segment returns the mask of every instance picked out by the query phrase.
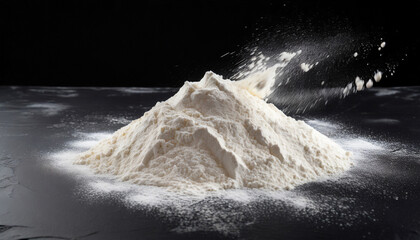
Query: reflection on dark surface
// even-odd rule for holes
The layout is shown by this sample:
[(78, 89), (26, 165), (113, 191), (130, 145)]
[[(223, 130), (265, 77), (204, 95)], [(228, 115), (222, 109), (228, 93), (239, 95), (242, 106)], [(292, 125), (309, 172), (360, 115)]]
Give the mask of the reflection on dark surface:
[[(332, 138), (355, 154), (355, 166), (347, 173), (337, 178), (319, 181), (303, 185), (289, 192), (269, 193), (254, 191), (235, 191), (222, 198), (217, 196), (197, 200), (173, 199), (158, 190), (146, 192), (147, 188), (133, 191), (131, 186), (125, 187), (105, 178), (89, 182), (104, 187), (102, 193), (94, 194), (81, 174), (62, 171), (46, 156), (72, 149), (88, 147), (107, 135), (99, 133), (110, 133), (139, 117), (158, 101), (162, 101), (173, 95), (176, 89), (144, 89), (44, 88), (0, 87), (0, 239), (168, 239), (206, 239), (225, 238), (258, 239), (416, 239), (420, 237), (420, 185), (418, 147), (420, 143), (420, 126), (417, 121), (420, 116), (420, 88), (405, 88), (375, 89), (351, 96), (335, 105), (331, 104), (302, 118), (315, 128)], [(153, 204), (152, 197), (156, 198), (157, 204)]]

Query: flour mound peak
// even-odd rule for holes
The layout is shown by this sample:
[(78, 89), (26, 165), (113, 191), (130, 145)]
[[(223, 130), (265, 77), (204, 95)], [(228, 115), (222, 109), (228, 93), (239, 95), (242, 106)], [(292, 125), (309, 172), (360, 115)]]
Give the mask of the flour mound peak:
[[(209, 191), (238, 188), (290, 189), (297, 185), (317, 179), (318, 177), (341, 172), (350, 167), (350, 154), (328, 138), (303, 122), (287, 116), (273, 105), (261, 99), (261, 89), (268, 93), (266, 86), (250, 89), (250, 80), (230, 81), (212, 72), (207, 72), (200, 82), (186, 82), (177, 93), (166, 101), (158, 103), (141, 117), (115, 132), (110, 138), (103, 140), (91, 149), (81, 154), (75, 163), (90, 166), (95, 172), (116, 175), (120, 180), (137, 184), (164, 187), (174, 191), (191, 194), (200, 194)], [(258, 82), (270, 82), (263, 79), (253, 77)], [(261, 74), (262, 78), (268, 74)]]

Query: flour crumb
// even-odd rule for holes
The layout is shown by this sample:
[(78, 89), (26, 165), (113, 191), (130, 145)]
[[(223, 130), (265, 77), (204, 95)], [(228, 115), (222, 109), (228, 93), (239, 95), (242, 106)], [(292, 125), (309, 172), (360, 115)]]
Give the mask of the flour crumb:
[(374, 78), (375, 82), (379, 82), (382, 78), (382, 72), (381, 71), (377, 71), (374, 75)]
[(365, 81), (359, 78), (361, 77), (356, 77), (355, 82), (356, 87), (357, 91), (359, 91), (363, 90), (364, 82)]
[(386, 46), (386, 42), (382, 42), (380, 45), (381, 48), (384, 48)]
[(370, 78), (366, 84), (366, 88), (371, 88), (373, 86), (373, 82)]
[(302, 63), (301, 65), (301, 69), (305, 72), (307, 72), (314, 66), (306, 63)]

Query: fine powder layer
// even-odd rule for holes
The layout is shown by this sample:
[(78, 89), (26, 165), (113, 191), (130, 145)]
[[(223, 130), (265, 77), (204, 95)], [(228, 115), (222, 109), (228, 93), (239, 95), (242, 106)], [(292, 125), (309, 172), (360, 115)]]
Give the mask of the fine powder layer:
[(260, 82), (265, 84), (248, 84), (250, 80), (230, 81), (208, 71), (200, 82), (186, 82), (174, 96), (163, 102), (159, 102), (141, 117), (115, 132), (110, 138), (103, 140), (89, 150), (79, 155), (74, 164), (89, 165), (96, 173), (115, 175), (119, 180), (141, 185), (164, 187), (170, 190), (186, 194), (201, 194), (222, 189), (257, 188), (273, 190), (290, 189), (300, 184), (315, 180), (320, 177), (342, 172), (351, 167), (350, 154), (334, 142), (305, 123), (287, 116), (275, 106), (260, 98), (268, 95), (266, 79), (251, 82)]

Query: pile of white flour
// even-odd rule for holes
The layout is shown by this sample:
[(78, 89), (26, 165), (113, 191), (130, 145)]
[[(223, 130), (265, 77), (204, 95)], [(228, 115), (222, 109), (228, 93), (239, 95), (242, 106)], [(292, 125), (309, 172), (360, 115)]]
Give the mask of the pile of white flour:
[(103, 140), (97, 145), (80, 155), (75, 164), (89, 165), (97, 173), (116, 175), (120, 180), (137, 184), (164, 187), (170, 190), (190, 194), (198, 194), (215, 190), (239, 188), (290, 189), (297, 185), (316, 179), (321, 176), (342, 172), (350, 167), (350, 154), (328, 138), (303, 122), (287, 116), (273, 105), (261, 99), (267, 96), (272, 85), (268, 79), (272, 77), (270, 70), (260, 75), (253, 76), (254, 80), (231, 81), (208, 71), (200, 82), (186, 82), (179, 92), (166, 101), (158, 103), (141, 117), (115, 132), (111, 138)]

